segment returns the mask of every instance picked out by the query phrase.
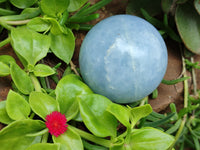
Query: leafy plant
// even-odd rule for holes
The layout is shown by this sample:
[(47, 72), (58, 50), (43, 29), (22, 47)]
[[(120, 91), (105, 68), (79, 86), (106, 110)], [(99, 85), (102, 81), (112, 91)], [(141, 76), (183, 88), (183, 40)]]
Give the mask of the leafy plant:
[[(150, 126), (161, 129), (167, 133), (175, 136), (175, 140), (169, 149), (173, 149), (174, 146), (182, 150), (186, 148), (200, 149), (199, 140), (198, 128), (199, 124), (199, 93), (197, 88), (196, 81), (195, 69), (199, 69), (199, 62), (194, 62), (193, 55), (196, 54), (200, 54), (200, 44), (199, 46), (200, 37), (199, 32), (200, 34), (200, 12), (199, 14), (200, 0), (166, 0), (156, 1), (144, 0), (140, 1), (130, 0), (127, 9), (127, 13), (137, 15), (139, 15), (144, 18), (161, 31), (160, 32), (164, 38), (169, 38), (177, 42), (180, 47), (181, 52), (183, 61), (183, 70), (181, 75), (183, 77), (171, 81), (163, 80), (162, 83), (172, 85), (170, 84), (175, 84), (180, 81), (180, 82), (184, 81), (184, 108), (177, 112), (175, 104), (170, 104), (170, 106), (172, 113), (166, 115), (160, 114), (154, 112), (152, 113), (140, 122), (139, 127), (146, 126)], [(193, 93), (189, 93), (188, 84), (187, 82), (186, 69), (191, 72), (192, 76), (193, 87)]]
[[(11, 75), (13, 83), (13, 90), (9, 91), (6, 101), (0, 101), (0, 122), (7, 125), (0, 132), (0, 144), (2, 150), (23, 150), (50, 149), (54, 150), (75, 149), (79, 150), (83, 149), (94, 150), (101, 149), (120, 150), (173, 149), (176, 143), (181, 149), (187, 144), (196, 149), (200, 147), (198, 142), (199, 138), (199, 96), (197, 99), (189, 95), (186, 77), (170, 81), (162, 80), (166, 84), (175, 84), (179, 82), (184, 82), (185, 86), (185, 94), (184, 107), (178, 114), (175, 105), (171, 104), (171, 109), (172, 113), (165, 115), (153, 112), (151, 106), (147, 102), (147, 97), (140, 102), (128, 105), (123, 105), (115, 104), (105, 97), (94, 93), (81, 79), (79, 76), (73, 74), (78, 74), (71, 60), (74, 52), (75, 44), (75, 38), (72, 30), (89, 30), (92, 26), (84, 23), (99, 18), (99, 14), (93, 13), (111, 1), (112, 0), (102, 0), (92, 6), (85, 0), (16, 0), (1, 0), (0, 18), (1, 32), (4, 27), (8, 32), (8, 37), (0, 43), (0, 47), (11, 42), (13, 49), (23, 65), (23, 69), (19, 67), (11, 56), (5, 55), (0, 55), (0, 77)], [(146, 4), (154, 2), (146, 1), (140, 2), (145, 7), (140, 7), (140, 3), (135, 1), (130, 1), (131, 4), (137, 3), (134, 8), (145, 8), (138, 12), (154, 25), (160, 29), (162, 34), (167, 36), (180, 43), (183, 41), (188, 48), (193, 52), (198, 53), (198, 43), (194, 41), (189, 47), (188, 45), (188, 37), (185, 37), (185, 33), (191, 34), (182, 26), (195, 22), (199, 16), (196, 14), (194, 18), (186, 18), (185, 9), (194, 9), (188, 14), (199, 13), (199, 4), (197, 0), (194, 1), (195, 11), (191, 2), (171, 1), (162, 0), (162, 9), (158, 8), (158, 4), (156, 5), (154, 11), (149, 12), (150, 8)], [(42, 59), (46, 57), (48, 53), (52, 53), (65, 63), (70, 64), (73, 71), (68, 67), (60, 81), (56, 75), (59, 64), (52, 68), (42, 63)], [(177, 3), (176, 14), (176, 22), (180, 35), (180, 37), (174, 29), (173, 22), (171, 25), (169, 14), (175, 11), (171, 8)], [(48, 76), (56, 81), (57, 85), (55, 90), (48, 88)], [(163, 22), (153, 17), (163, 9), (165, 13)], [(198, 68), (198, 64), (185, 61), (192, 71), (193, 67)], [(193, 32), (199, 31), (198, 20)], [(198, 41), (198, 34), (195, 34), (196, 38)], [(155, 98), (158, 93), (155, 90)], [(155, 1), (156, 4), (161, 1)]]
[[(171, 136), (161, 131), (154, 128), (147, 127), (139, 129), (134, 129), (134, 127), (139, 120), (152, 112), (152, 107), (148, 104), (143, 106), (132, 108), (113, 103), (105, 97), (92, 93), (90, 89), (82, 82), (78, 76), (72, 74), (64, 77), (59, 82), (55, 90), (56, 92), (56, 99), (46, 93), (31, 91), (28, 102), (23, 97), (23, 96), (13, 91), (9, 91), (7, 101), (0, 102), (1, 106), (1, 112), (3, 112), (0, 122), (8, 123), (7, 127), (6, 127), (0, 131), (1, 147), (3, 149), (36, 149), (40, 145), (46, 149), (49, 147), (60, 147), (62, 149), (83, 149), (83, 144), (81, 138), (95, 143), (102, 146), (112, 149), (161, 149), (159, 148), (167, 149), (174, 140), (173, 136)], [(62, 112), (68, 121), (66, 131), (58, 135), (54, 132), (60, 132), (61, 127), (56, 125), (56, 121), (61, 121), (61, 119), (57, 120), (53, 116), (54, 112)], [(82, 130), (73, 125), (77, 121), (75, 121), (80, 112), (81, 119), (87, 128), (92, 134)], [(122, 123), (127, 129), (122, 133), (117, 133), (117, 126), (119, 125), (118, 121)], [(12, 138), (17, 139), (23, 138), (23, 142), (16, 140), (12, 140), (12, 145), (7, 143), (11, 141)], [(51, 129), (52, 142), (48, 141), (48, 136)], [(63, 89), (67, 87), (70, 93), (63, 93)], [(153, 142), (154, 143), (150, 148), (148, 143)], [(49, 120), (50, 127), (45, 125)], [(54, 119), (50, 120), (50, 115)], [(109, 139), (105, 139), (105, 137), (110, 137)], [(62, 96), (66, 94), (70, 96)], [(66, 106), (67, 110), (62, 106)], [(32, 112), (30, 115), (30, 108)], [(166, 142), (162, 142), (163, 139)]]
[[(200, 38), (199, 34), (198, 34), (200, 31), (199, 26), (200, 28), (200, 22), (199, 7), (200, 5), (198, 0), (191, 0), (193, 1), (186, 0), (180, 1), (182, 0), (168, 0), (154, 1), (152, 4), (152, 1), (148, 0), (143, 0), (139, 2), (137, 2), (134, 0), (130, 0), (130, 1), (127, 8), (127, 13), (135, 14), (137, 15), (138, 13), (160, 30), (161, 30), (162, 34), (164, 34), (168, 36), (172, 39), (180, 43), (181, 41), (186, 47), (186, 48), (196, 54), (200, 54), (199, 48), (200, 48), (199, 42)], [(163, 11), (163, 22), (153, 16), (160, 14), (161, 11)], [(151, 3), (151, 6), (146, 4)], [(175, 23), (174, 21), (175, 18)]]

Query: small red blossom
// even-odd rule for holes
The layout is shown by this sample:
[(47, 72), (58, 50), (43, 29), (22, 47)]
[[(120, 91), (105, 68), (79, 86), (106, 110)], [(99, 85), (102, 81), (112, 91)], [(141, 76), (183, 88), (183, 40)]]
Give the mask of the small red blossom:
[(61, 134), (65, 132), (67, 129), (68, 125), (66, 125), (67, 120), (64, 114), (62, 114), (59, 112), (57, 111), (52, 112), (51, 114), (47, 115), (45, 119), (46, 119), (46, 123), (45, 121), (46, 126), (49, 130), (49, 132), (50, 134), (55, 136), (57, 137)]

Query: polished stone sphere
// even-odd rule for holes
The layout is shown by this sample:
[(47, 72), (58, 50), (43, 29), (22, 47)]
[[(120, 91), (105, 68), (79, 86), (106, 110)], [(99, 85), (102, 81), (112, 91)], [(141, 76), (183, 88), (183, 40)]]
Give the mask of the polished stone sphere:
[(158, 86), (161, 82), (165, 74), (168, 60), (167, 49), (164, 41), (157, 29), (145, 20), (136, 16), (128, 15), (115, 15), (105, 19), (96, 24), (87, 34), (82, 43), (79, 56), (80, 72), (85, 83), (96, 93), (105, 96), (114, 102), (119, 103), (131, 103), (139, 100), (151, 94)]

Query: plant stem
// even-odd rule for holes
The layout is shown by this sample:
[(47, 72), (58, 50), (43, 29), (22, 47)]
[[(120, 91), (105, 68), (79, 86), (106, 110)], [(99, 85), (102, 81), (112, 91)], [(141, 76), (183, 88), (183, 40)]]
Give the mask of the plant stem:
[(2, 47), (7, 44), (11, 41), (11, 38), (9, 37), (4, 40), (0, 42), (0, 47)]
[(35, 91), (42, 92), (40, 83), (39, 82), (37, 78), (36, 79), (36, 75), (35, 77), (32, 73), (30, 73), (30, 77), (32, 81), (32, 82), (34, 85)]
[(108, 148), (111, 146), (112, 142), (109, 140), (108, 140), (101, 138), (95, 136), (82, 130), (81, 130), (70, 125), (68, 127), (70, 128), (77, 133), (83, 138), (90, 141), (105, 147), (109, 147)]
[(14, 28), (14, 27), (5, 23), (0, 23), (1, 26), (8, 30), (10, 30)]
[(62, 25), (63, 26), (67, 20), (69, 16), (69, 14), (67, 10), (63, 13), (62, 17), (59, 22), (61, 26)]
[(13, 15), (17, 13), (14, 11), (2, 8), (0, 8), (0, 15), (3, 16)]
[[(192, 75), (193, 85), (194, 95), (197, 96), (198, 95), (197, 92), (197, 84), (196, 79), (195, 68), (192, 67)], [(195, 58), (191, 57), (191, 62), (194, 63), (194, 59)]]
[(138, 106), (142, 106), (145, 105), (145, 104), (148, 100), (148, 96), (146, 96), (146, 97), (142, 99), (140, 105)]
[(24, 20), (14, 21), (5, 21), (6, 24), (13, 25), (23, 25), (28, 23), (31, 19), (26, 19), (28, 20)]
[(36, 113), (32, 112), (29, 118), (32, 119), (34, 118), (35, 114)]
[[(174, 141), (168, 150), (172, 150), (177, 141), (180, 137), (183, 130), (186, 122), (187, 120), (187, 115), (186, 113), (183, 117), (182, 122), (181, 120), (181, 124), (175, 136), (175, 140)], [(184, 80), (184, 108), (187, 108), (188, 106), (188, 98), (189, 94), (188, 85), (188, 81), (186, 80)], [(184, 77), (186, 77), (186, 72), (183, 73)], [(183, 60), (184, 66), (185, 68), (185, 63)]]
[(41, 144), (42, 143), (47, 143), (49, 134), (48, 132), (46, 133), (42, 136)]
[(77, 70), (76, 71), (76, 67), (72, 61), (70, 61), (71, 70), (73, 70), (74, 71), (76, 75), (80, 76)]

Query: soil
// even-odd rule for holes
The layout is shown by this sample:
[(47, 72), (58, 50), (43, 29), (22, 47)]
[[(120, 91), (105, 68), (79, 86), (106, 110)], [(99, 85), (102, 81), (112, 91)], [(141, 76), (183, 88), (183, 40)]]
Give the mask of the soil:
[[(161, 83), (158, 88), (158, 93), (159, 91), (158, 97), (155, 99), (150, 99), (149, 102), (151, 105), (154, 111), (164, 113), (169, 111), (169, 104), (173, 102), (174, 103), (175, 103), (178, 108), (178, 110), (182, 108), (183, 106), (183, 83), (179, 83), (174, 85), (166, 85)], [(179, 77), (181, 75), (182, 69), (182, 60), (180, 51), (179, 46), (178, 44), (169, 39), (165, 39), (166, 44), (168, 49), (168, 66), (166, 74), (164, 78), (164, 79), (169, 80), (175, 79)], [(125, 10), (128, 0), (113, 0), (112, 2), (105, 7), (96, 12), (100, 14), (100, 18), (94, 21), (90, 22), (90, 24), (95, 24), (101, 20), (110, 16), (117, 14), (126, 14)], [(11, 80), (10, 76), (6, 76), (8, 77), (1, 77), (0, 80), (0, 101), (5, 100), (6, 100), (7, 94), (9, 90), (10, 88), (11, 90)], [(80, 46), (87, 32), (83, 31), (79, 32), (75, 31), (74, 32), (76, 39), (76, 46), (74, 55), (72, 60), (75, 65), (79, 67), (78, 61), (78, 57)], [(9, 44), (0, 49), (0, 55), (10, 55), (14, 57), (19, 65), (22, 66), (19, 61), (17, 57)], [(48, 55), (45, 59), (45, 63), (49, 64), (50, 66), (54, 66), (59, 60), (53, 56), (52, 55)], [(60, 70), (59, 71), (59, 77), (61, 77), (61, 75), (66, 66), (62, 65)], [(195, 61), (200, 61), (200, 56), (195, 56)], [(198, 84), (197, 88), (200, 88), (200, 79), (197, 79), (197, 84)], [(90, 0), (91, 4), (95, 3), (100, 0)], [(189, 84), (191, 91), (193, 87), (193, 86), (191, 81), (190, 80)], [(196, 70), (197, 77), (198, 76), (200, 75), (200, 70)], [(56, 85), (52, 82), (51, 87), (55, 88)], [(0, 129), (4, 126), (0, 124)]]

